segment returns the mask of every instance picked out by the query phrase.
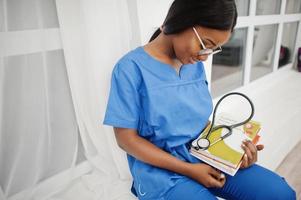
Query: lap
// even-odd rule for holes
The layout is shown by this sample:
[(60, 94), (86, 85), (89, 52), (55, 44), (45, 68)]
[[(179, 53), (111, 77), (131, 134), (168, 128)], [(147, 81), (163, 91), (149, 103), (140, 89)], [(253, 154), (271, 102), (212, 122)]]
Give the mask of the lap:
[(217, 199), (207, 188), (191, 179), (185, 177), (176, 184), (167, 194), (164, 199), (169, 200), (184, 200), (182, 199), (197, 200), (203, 199), (210, 200), (217, 200)]
[(225, 184), (223, 188), (217, 189), (210, 189), (211, 192), (216, 195), (226, 199), (238, 199), (242, 200), (255, 199), (285, 199), (289, 200), (292, 199), (296, 199), (295, 191), (290, 187), (284, 179), (277, 174), (267, 169), (256, 164), (255, 164), (245, 169), (240, 169), (235, 176), (228, 176)]
[(175, 187), (170, 190), (167, 194), (166, 199), (171, 200), (171, 199), (176, 200), (186, 198), (184, 199), (196, 200), (203, 199), (216, 200), (216, 195), (225, 199), (237, 200), (236, 199), (242, 200), (269, 199), (279, 199), (296, 200), (296, 194), (283, 178), (271, 171), (265, 168), (255, 164), (250, 167), (245, 169), (240, 169), (235, 176), (227, 176), (226, 182), (223, 188), (208, 188), (188, 178), (185, 178), (177, 183)]

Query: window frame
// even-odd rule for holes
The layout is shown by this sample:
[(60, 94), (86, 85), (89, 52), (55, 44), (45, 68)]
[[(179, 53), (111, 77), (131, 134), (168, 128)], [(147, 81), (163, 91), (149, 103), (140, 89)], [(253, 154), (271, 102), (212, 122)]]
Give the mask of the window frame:
[[(273, 68), (272, 72), (265, 75), (259, 78), (259, 79), (274, 73), (279, 70), (278, 66), (278, 62), (279, 58), (283, 32), (283, 27), (285, 23), (297, 22), (298, 25), (295, 46), (292, 55), (292, 61), (280, 68), (291, 68), (296, 60), (296, 56), (298, 47), (301, 46), (301, 13), (285, 14), (286, 10), (287, 0), (281, 0), (280, 14), (266, 15), (256, 15), (256, 10), (257, 0), (250, 0), (249, 11), (249, 15), (243, 16), (238, 16), (237, 23), (235, 29), (246, 28), (247, 30), (247, 39), (245, 48), (245, 58), (242, 63), (243, 69), (243, 82), (241, 87), (248, 85), (251, 81), (252, 57), (253, 53), (254, 31), (256, 26), (267, 25), (278, 25), (277, 30), (277, 35), (273, 57)], [(210, 69), (208, 74), (212, 74), (212, 57), (208, 67)], [(211, 76), (206, 76), (208, 77), (209, 87), (211, 91)]]

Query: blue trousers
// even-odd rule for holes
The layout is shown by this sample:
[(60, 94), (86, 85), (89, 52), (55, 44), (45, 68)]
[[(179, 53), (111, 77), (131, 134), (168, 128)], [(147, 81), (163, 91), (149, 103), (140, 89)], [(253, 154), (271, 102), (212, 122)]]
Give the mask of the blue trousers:
[(184, 178), (177, 183), (171, 190), (167, 192), (165, 199), (170, 200), (181, 200), (185, 199), (190, 200), (216, 200), (216, 196), (231, 200), (296, 200), (296, 194), (294, 190), (288, 185), (284, 178), (269, 170), (258, 165), (255, 164), (245, 169), (240, 169), (234, 177), (226, 175), (226, 181), (225, 185), (221, 188), (207, 188), (201, 184), (193, 180), (188, 178)]

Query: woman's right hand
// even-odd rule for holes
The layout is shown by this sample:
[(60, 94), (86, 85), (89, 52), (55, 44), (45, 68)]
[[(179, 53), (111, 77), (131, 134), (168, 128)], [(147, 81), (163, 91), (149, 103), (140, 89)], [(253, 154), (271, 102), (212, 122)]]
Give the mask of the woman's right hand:
[(219, 188), (223, 187), (226, 181), (225, 175), (223, 174), (219, 171), (208, 165), (204, 163), (189, 163), (190, 167), (189, 168), (188, 176), (208, 188), (213, 187)]

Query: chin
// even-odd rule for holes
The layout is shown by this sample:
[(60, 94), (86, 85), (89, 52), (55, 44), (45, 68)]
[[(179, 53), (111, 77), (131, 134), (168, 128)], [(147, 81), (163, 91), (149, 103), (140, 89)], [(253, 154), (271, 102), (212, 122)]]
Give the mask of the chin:
[(179, 62), (183, 65), (187, 64), (187, 61), (182, 59), (178, 59)]

